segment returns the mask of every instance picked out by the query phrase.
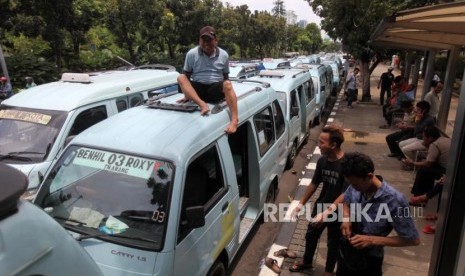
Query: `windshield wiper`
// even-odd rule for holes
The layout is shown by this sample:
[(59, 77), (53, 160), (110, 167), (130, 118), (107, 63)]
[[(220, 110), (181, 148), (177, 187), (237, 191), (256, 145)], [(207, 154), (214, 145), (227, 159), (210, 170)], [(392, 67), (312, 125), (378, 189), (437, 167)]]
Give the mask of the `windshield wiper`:
[(106, 236), (111, 237), (115, 237), (129, 239), (143, 241), (155, 243), (157, 243), (157, 241), (151, 239), (135, 236), (125, 235), (122, 233), (115, 234), (103, 233), (99, 233), (95, 234), (83, 235), (82, 234), (75, 238), (76, 241), (80, 241), (91, 238), (101, 237)]
[(14, 153), (7, 153), (9, 154), (1, 155), (0, 156), (0, 161), (2, 160), (11, 159), (9, 160), (26, 161), (32, 161), (32, 159), (31, 158), (19, 156)]
[(43, 152), (27, 151), (16, 151), (18, 152), (13, 152), (7, 153), (13, 155), (29, 154), (39, 154), (43, 155), (47, 154)]
[(66, 221), (64, 222), (69, 224), (71, 223), (75, 223), (79, 225), (80, 226), (85, 226), (86, 224), (86, 222), (81, 221), (74, 219), (58, 216), (52, 216), (54, 219), (58, 219)]

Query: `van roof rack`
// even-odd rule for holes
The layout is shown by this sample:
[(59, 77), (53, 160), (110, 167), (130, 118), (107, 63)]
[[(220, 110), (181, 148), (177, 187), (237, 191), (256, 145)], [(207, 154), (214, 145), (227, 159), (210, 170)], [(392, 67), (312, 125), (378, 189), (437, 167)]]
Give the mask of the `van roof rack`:
[(307, 72), (307, 70), (303, 70), (293, 75), (292, 78), (296, 78), (299, 74), (305, 74), (303, 73)]
[(168, 110), (180, 111), (184, 112), (188, 112), (190, 113), (200, 109), (199, 108), (198, 105), (190, 103), (189, 102), (185, 104), (177, 104), (165, 103), (158, 100), (159, 101), (152, 101), (147, 103), (146, 105), (150, 108)]
[(165, 64), (149, 64), (147, 65), (142, 65), (135, 68), (134, 69), (134, 70), (141, 69), (152, 69), (163, 70), (172, 71), (176, 71), (176, 69), (174, 66)]
[(235, 81), (239, 83), (249, 82), (252, 83), (256, 83), (261, 84), (263, 88), (269, 88), (271, 86), (270, 83), (263, 81), (258, 80), (244, 79), (234, 78), (236, 77), (232, 78), (230, 78), (231, 81)]

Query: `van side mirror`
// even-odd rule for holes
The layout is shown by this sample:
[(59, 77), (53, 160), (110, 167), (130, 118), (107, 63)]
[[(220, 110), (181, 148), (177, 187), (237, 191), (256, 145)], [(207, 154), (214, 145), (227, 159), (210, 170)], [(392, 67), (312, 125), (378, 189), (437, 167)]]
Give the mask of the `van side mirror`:
[(297, 107), (292, 107), (290, 111), (291, 118), (295, 116), (298, 116), (299, 114), (299, 108)]
[(195, 206), (191, 207), (187, 207), (186, 210), (186, 216), (189, 228), (192, 229), (203, 227), (205, 224), (205, 212), (203, 206)]

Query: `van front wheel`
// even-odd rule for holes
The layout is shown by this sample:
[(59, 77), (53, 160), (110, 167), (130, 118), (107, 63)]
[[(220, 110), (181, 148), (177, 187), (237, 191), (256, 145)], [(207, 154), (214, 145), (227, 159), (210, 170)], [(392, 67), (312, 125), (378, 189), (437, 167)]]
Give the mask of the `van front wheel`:
[(212, 267), (210, 269), (208, 273), (206, 274), (209, 276), (225, 276), (226, 274), (226, 270), (224, 265), (220, 260), (216, 260)]

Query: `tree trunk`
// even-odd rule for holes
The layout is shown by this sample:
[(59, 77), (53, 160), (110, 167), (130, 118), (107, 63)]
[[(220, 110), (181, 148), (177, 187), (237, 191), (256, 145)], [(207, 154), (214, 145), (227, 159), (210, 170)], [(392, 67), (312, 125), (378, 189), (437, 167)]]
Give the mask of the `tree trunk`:
[(369, 62), (366, 60), (362, 59), (361, 61), (360, 59), (360, 65), (362, 84), (362, 92), (363, 90), (362, 97), (362, 102), (371, 102), (370, 85), (370, 77)]

